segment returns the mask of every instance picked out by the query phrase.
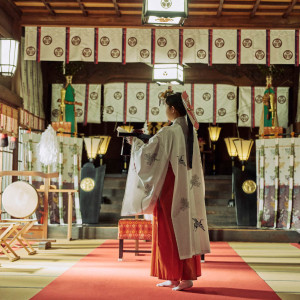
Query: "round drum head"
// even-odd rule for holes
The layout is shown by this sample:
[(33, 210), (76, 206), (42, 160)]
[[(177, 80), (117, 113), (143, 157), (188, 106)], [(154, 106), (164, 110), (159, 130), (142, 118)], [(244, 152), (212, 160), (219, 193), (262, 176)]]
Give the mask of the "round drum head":
[(2, 198), (3, 207), (7, 213), (16, 218), (24, 218), (29, 217), (33, 213), (34, 213), (37, 207), (38, 203), (38, 194), (34, 187), (28, 183), (24, 181), (16, 181), (7, 186), (3, 193)]

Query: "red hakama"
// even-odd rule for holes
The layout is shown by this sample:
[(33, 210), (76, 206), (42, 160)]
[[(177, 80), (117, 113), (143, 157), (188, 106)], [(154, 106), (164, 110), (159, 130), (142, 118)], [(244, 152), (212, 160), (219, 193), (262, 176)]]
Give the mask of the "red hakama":
[(171, 211), (175, 177), (170, 163), (169, 165), (165, 181), (160, 195), (153, 213), (153, 223), (152, 246), (151, 275), (159, 278), (159, 279), (176, 281), (187, 280), (197, 280), (197, 277), (201, 276), (201, 258), (200, 254), (188, 259), (180, 260), (172, 222), (171, 215)]

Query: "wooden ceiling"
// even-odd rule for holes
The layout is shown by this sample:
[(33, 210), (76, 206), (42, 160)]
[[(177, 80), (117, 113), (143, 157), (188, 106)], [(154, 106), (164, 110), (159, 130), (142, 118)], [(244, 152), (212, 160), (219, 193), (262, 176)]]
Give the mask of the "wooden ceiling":
[[(5, 0), (13, 7), (19, 18), (19, 25), (24, 26), (87, 26), (91, 27), (102, 26), (118, 26), (137, 27), (142, 26), (141, 21), (142, 4), (144, 0)], [(202, 28), (283, 28), (298, 29), (300, 26), (300, 0), (190, 0), (188, 3), (189, 15), (183, 27)]]

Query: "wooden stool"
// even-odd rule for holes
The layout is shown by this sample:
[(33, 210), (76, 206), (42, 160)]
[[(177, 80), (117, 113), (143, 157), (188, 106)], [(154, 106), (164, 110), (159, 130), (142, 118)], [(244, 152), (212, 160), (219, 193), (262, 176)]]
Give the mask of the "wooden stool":
[[(124, 252), (134, 252), (136, 256), (140, 253), (151, 253), (151, 250), (139, 250), (139, 240), (143, 240), (150, 241), (152, 240), (152, 225), (151, 221), (147, 220), (139, 219), (121, 219), (118, 224), (118, 228), (119, 250), (119, 261), (122, 261)], [(124, 250), (123, 245), (124, 239), (129, 239), (137, 241), (135, 245), (135, 250)]]

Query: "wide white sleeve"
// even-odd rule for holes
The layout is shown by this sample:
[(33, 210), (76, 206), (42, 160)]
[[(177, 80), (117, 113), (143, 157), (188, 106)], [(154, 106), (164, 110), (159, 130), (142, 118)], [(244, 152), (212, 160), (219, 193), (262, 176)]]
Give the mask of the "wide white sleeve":
[(166, 143), (170, 142), (165, 130), (160, 132), (150, 139), (147, 145), (135, 138), (132, 145), (131, 157), (125, 192), (122, 210), (122, 215), (128, 215), (152, 213), (156, 202), (158, 198), (165, 179), (169, 160), (169, 156), (166, 151)]

